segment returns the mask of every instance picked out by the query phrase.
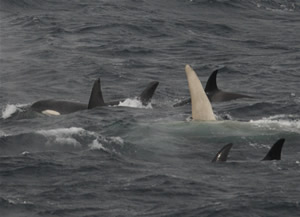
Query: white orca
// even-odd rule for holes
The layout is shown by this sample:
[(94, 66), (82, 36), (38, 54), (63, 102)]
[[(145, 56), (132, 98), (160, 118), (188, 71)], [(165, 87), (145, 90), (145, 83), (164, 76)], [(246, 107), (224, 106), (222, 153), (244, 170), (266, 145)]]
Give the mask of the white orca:
[[(218, 70), (215, 70), (210, 76), (206, 84), (205, 89), (204, 89), (211, 103), (212, 102), (221, 102), (233, 100), (241, 98), (254, 98), (252, 97), (247, 95), (234, 93), (230, 92), (226, 92), (219, 89), (217, 85), (217, 80), (216, 82)], [(191, 98), (190, 98), (183, 100), (173, 105), (175, 107), (182, 106), (186, 104), (191, 103)]]
[(216, 120), (215, 116), (213, 112), (211, 104), (202, 86), (201, 82), (193, 69), (188, 65), (186, 65), (185, 69), (189, 87), (191, 98), (192, 112), (192, 116), (193, 120), (197, 120), (206, 121)]
[[(118, 105), (121, 100), (117, 101), (107, 102), (105, 104), (102, 94), (101, 88), (100, 79), (97, 79), (94, 83), (91, 93), (88, 105), (87, 104), (69, 101), (57, 100), (41, 100), (36, 102), (31, 105), (31, 108), (33, 111), (49, 115), (56, 115), (67, 114), (78, 111), (88, 109), (92, 109), (96, 107), (114, 105)], [(141, 101), (143, 105), (147, 105), (151, 100), (154, 93), (159, 83), (160, 82), (154, 81), (149, 83), (142, 93), (138, 98)]]
[[(281, 153), (283, 145), (286, 139), (282, 138), (275, 142), (275, 143), (271, 148), (264, 158), (263, 157), (262, 161), (271, 160), (281, 160)], [(227, 159), (227, 157), (231, 148), (234, 145), (231, 143), (226, 145), (216, 154), (217, 155), (213, 158), (212, 162), (225, 162)]]

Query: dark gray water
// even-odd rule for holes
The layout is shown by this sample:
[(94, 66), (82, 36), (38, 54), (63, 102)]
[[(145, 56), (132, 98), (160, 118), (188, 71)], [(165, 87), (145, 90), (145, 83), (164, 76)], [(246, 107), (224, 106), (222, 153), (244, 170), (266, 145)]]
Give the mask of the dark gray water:
[[(0, 123), (0, 216), (215, 216), (300, 216), (300, 116), (299, 112), (300, 100), (300, 2), (290, 0), (195, 0), (191, 1), (183, 0), (146, 1), (140, 0), (59, 0), (0, 0), (0, 50), (0, 105), (2, 112)], [(220, 89), (249, 95), (255, 98), (212, 104), (218, 122), (204, 122), (190, 121), (191, 111), (190, 105), (174, 108), (173, 105), (189, 96), (188, 86), (184, 70), (185, 64), (189, 64), (195, 69), (204, 86), (212, 70), (219, 69), (218, 84)], [(27, 107), (40, 99), (59, 99), (87, 103), (93, 82), (100, 76), (104, 100), (127, 99), (122, 106), (96, 108), (59, 116), (50, 116), (28, 112)], [(143, 107), (135, 98), (150, 81), (160, 82), (151, 104)], [(285, 138), (281, 161), (260, 161), (278, 138)], [(220, 148), (230, 142), (234, 144), (226, 163), (215, 164), (210, 162)]]

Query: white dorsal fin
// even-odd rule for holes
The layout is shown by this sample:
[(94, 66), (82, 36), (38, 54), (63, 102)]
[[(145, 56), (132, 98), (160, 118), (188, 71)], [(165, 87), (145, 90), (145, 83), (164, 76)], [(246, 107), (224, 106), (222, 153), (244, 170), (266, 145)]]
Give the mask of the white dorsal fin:
[(207, 121), (210, 120), (216, 120), (215, 116), (213, 112), (211, 104), (207, 96), (199, 79), (194, 70), (188, 65), (186, 65), (185, 69), (189, 87), (191, 97), (192, 113), (192, 118), (195, 120)]

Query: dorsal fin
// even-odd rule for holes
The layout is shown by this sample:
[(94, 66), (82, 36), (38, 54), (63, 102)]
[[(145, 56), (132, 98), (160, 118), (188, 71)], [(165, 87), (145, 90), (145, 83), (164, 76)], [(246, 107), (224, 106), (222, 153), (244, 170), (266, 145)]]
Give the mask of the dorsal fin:
[(192, 109), (192, 118), (195, 120), (200, 120), (205, 121), (212, 120), (216, 120), (216, 119), (213, 112), (211, 104), (208, 98), (196, 73), (189, 65), (186, 65), (185, 69), (189, 87), (191, 99)]
[(230, 143), (226, 145), (216, 154), (217, 155), (213, 158), (212, 162), (223, 162), (227, 160), (227, 155), (228, 157), (229, 152), (233, 145), (234, 144)]
[(91, 93), (88, 105), (88, 109), (91, 109), (98, 106), (105, 106), (105, 104), (103, 98), (101, 89), (100, 78), (94, 82), (94, 84)]
[(212, 71), (214, 72), (212, 73), (207, 81), (205, 88), (205, 92), (207, 93), (209, 92), (213, 92), (219, 90), (217, 86), (217, 82), (216, 82), (218, 70), (214, 70), (216, 71)]
[(153, 82), (150, 82), (140, 95), (139, 98), (142, 103), (144, 106), (148, 104), (151, 100), (154, 93), (159, 83), (160, 82), (155, 81), (151, 81)]
[(282, 138), (278, 140), (271, 148), (267, 154), (262, 160), (280, 160), (281, 158), (281, 152), (283, 145), (285, 141), (285, 140), (286, 139)]

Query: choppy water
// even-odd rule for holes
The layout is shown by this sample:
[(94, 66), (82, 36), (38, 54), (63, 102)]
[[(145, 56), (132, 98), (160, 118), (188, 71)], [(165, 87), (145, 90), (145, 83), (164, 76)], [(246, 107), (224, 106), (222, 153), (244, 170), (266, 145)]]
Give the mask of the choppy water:
[[(1, 31), (0, 88), (0, 106), (2, 110), (0, 137), (0, 216), (265, 216), (299, 216), (300, 210), (300, 147), (300, 92), (299, 88), (300, 76), (300, 2), (290, 0), (218, 0), (166, 0), (162, 1), (124, 0), (46, 1), (30, 0), (0, 0)], [(212, 104), (218, 119), (216, 123), (190, 122), (191, 112), (190, 105), (175, 108), (171, 106), (189, 95), (184, 69), (185, 64), (189, 64), (195, 69), (204, 85), (212, 70), (219, 69), (218, 84), (221, 89), (250, 95), (255, 98)], [(101, 77), (104, 98), (108, 100), (126, 98), (125, 106), (105, 107), (59, 116), (38, 115), (24, 112), (25, 108), (37, 100), (53, 98), (87, 103), (93, 81)], [(160, 82), (151, 104), (146, 108), (133, 98), (139, 95), (147, 83), (154, 80)], [(260, 161), (275, 141), (282, 137), (286, 139), (282, 152), (282, 161)], [(234, 144), (227, 163), (215, 164), (210, 162), (219, 149), (230, 141)]]

